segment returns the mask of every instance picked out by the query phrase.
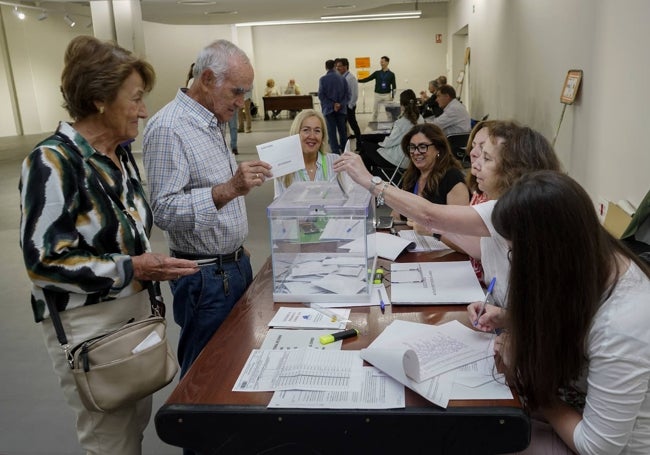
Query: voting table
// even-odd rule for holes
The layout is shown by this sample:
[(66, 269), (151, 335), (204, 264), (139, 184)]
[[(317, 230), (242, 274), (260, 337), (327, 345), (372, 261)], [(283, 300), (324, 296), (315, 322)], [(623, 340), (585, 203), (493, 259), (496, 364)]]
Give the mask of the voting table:
[(274, 110), (283, 110), (296, 111), (304, 109), (313, 109), (313, 100), (311, 95), (280, 95), (278, 96), (268, 96), (263, 97), (264, 112)]
[[(158, 435), (166, 443), (208, 454), (231, 454), (392, 453), (486, 454), (516, 452), (528, 446), (530, 438), (530, 421), (516, 394), (512, 400), (451, 400), (444, 410), (407, 388), (405, 408), (376, 410), (354, 409), (275, 409), (266, 408), (274, 392), (233, 392), (232, 388), (252, 350), (261, 345), (268, 331), (268, 324), (279, 306), (301, 306), (293, 303), (273, 303), (272, 262), (268, 259), (247, 291), (201, 353), (191, 368), (156, 414), (155, 424)], [(383, 314), (378, 306), (353, 307), (348, 325), (359, 330), (360, 336), (343, 340), (343, 349), (358, 350), (365, 348), (395, 319), (430, 324), (440, 324), (454, 320), (469, 326), (465, 305), (406, 306), (388, 305)], [(468, 259), (464, 255), (448, 251), (423, 253), (403, 253), (396, 262), (455, 261)], [(379, 264), (388, 267), (389, 261), (380, 260)]]

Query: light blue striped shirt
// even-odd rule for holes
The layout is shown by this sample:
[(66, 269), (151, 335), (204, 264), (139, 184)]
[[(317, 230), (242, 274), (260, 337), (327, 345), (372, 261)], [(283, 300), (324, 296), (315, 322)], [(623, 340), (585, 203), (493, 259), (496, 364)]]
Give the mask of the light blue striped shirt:
[(218, 210), (212, 200), (212, 186), (226, 182), (232, 178), (237, 168), (237, 162), (227, 146), (217, 119), (212, 112), (185, 94), (185, 89), (180, 89), (175, 98), (150, 119), (144, 131), (143, 154), (155, 224), (166, 232), (170, 249), (191, 254), (211, 255), (232, 253), (243, 243), (248, 234), (248, 225), (244, 197), (237, 197)]

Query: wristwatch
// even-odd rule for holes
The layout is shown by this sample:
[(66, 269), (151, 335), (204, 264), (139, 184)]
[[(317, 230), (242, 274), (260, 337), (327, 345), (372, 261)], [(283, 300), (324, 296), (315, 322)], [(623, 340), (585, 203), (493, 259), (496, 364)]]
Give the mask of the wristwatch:
[(369, 190), (372, 194), (374, 192), (374, 188), (381, 183), (382, 183), (383, 180), (378, 176), (373, 176), (370, 181), (371, 182), (371, 186), (369, 189)]
[(385, 190), (389, 183), (384, 181), (378, 176), (373, 176), (371, 180), (372, 185), (370, 189), (371, 194), (374, 194), (374, 189), (378, 184), (384, 183), (379, 193), (376, 197), (376, 206), (380, 206), (384, 205), (384, 199), (383, 195)]

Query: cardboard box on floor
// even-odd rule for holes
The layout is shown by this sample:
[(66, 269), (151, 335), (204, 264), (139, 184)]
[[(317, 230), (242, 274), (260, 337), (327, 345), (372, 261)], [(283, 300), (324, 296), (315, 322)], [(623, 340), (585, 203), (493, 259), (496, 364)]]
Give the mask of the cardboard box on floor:
[(630, 222), (633, 217), (626, 212), (618, 205), (612, 202), (609, 202), (603, 225), (613, 236), (620, 239)]

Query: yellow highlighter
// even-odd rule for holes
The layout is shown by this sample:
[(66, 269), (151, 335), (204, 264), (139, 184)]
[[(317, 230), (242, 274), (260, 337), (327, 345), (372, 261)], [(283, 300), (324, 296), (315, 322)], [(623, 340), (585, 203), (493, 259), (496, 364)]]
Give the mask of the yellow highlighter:
[(352, 337), (358, 336), (360, 332), (356, 329), (349, 329), (347, 330), (328, 335), (324, 335), (320, 337), (320, 343), (324, 345), (329, 344), (336, 341), (341, 340)]

